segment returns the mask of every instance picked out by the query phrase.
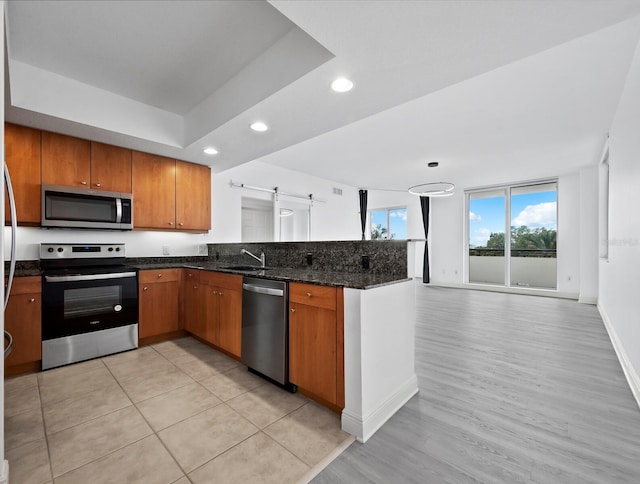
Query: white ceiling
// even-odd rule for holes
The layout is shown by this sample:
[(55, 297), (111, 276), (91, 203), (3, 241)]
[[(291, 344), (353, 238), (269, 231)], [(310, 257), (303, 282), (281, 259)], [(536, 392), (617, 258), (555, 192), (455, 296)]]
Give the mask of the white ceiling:
[[(640, 4), (637, 0), (475, 1), (340, 1), (92, 2), (10, 2), (7, 8), (8, 66), (7, 120), (206, 164), (217, 172), (255, 159), (356, 186), (374, 188), (402, 188), (425, 181), (449, 180), (469, 186), (496, 181), (515, 181), (565, 173), (596, 161), (614, 115), (630, 62), (640, 36)], [(347, 75), (356, 83), (352, 92), (338, 95), (327, 88), (336, 75)], [(247, 124), (261, 118), (272, 127), (267, 133), (251, 133)], [(221, 152), (214, 158), (205, 157), (200, 150), (210, 144)], [(440, 161), (440, 167), (427, 172), (426, 161)]]

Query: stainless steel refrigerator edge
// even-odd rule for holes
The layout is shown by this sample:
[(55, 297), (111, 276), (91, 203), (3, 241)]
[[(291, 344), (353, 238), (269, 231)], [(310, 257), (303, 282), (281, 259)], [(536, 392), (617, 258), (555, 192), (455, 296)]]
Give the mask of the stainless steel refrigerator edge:
[(288, 385), (289, 381), (288, 340), (288, 286), (285, 282), (249, 277), (244, 277), (243, 282), (242, 317), (242, 344), (241, 361), (250, 368), (282, 385)]

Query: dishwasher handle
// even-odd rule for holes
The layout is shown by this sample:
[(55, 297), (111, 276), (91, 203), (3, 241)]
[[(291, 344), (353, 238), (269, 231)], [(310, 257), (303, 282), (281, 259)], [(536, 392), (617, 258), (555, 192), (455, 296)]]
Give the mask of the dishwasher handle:
[(271, 288), (259, 286), (253, 284), (243, 283), (243, 290), (246, 291), (262, 294), (273, 296), (277, 296), (282, 297), (284, 296), (284, 290), (282, 289)]

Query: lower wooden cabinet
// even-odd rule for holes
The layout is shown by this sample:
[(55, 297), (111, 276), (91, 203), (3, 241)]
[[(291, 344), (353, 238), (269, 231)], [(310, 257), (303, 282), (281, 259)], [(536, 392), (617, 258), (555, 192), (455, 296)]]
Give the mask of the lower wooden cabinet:
[(295, 283), (289, 283), (289, 380), (307, 393), (338, 408), (344, 408), (343, 300), (342, 290), (332, 287)]
[(179, 285), (178, 269), (163, 269), (161, 270), (145, 270), (139, 272), (139, 339), (157, 337), (164, 334), (173, 333), (180, 330), (178, 309)]
[(208, 341), (234, 356), (241, 358), (242, 306), (242, 276), (215, 272), (202, 272), (201, 281), (205, 298)]
[(41, 276), (36, 276), (14, 278), (10, 298), (5, 313), (5, 329), (13, 336), (13, 345), (11, 353), (5, 360), (5, 375), (9, 376), (40, 369), (41, 351)]

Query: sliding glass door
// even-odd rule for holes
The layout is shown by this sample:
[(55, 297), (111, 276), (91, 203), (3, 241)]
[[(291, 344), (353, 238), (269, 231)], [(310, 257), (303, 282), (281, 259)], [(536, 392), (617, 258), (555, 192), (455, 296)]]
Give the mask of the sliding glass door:
[[(557, 284), (557, 255), (556, 251), (557, 229), (557, 182), (552, 182), (503, 187), (487, 190), (471, 191), (467, 192), (467, 274), (469, 283), (489, 284), (511, 287), (519, 287), (555, 289)], [(504, 234), (509, 234), (508, 240)]]

